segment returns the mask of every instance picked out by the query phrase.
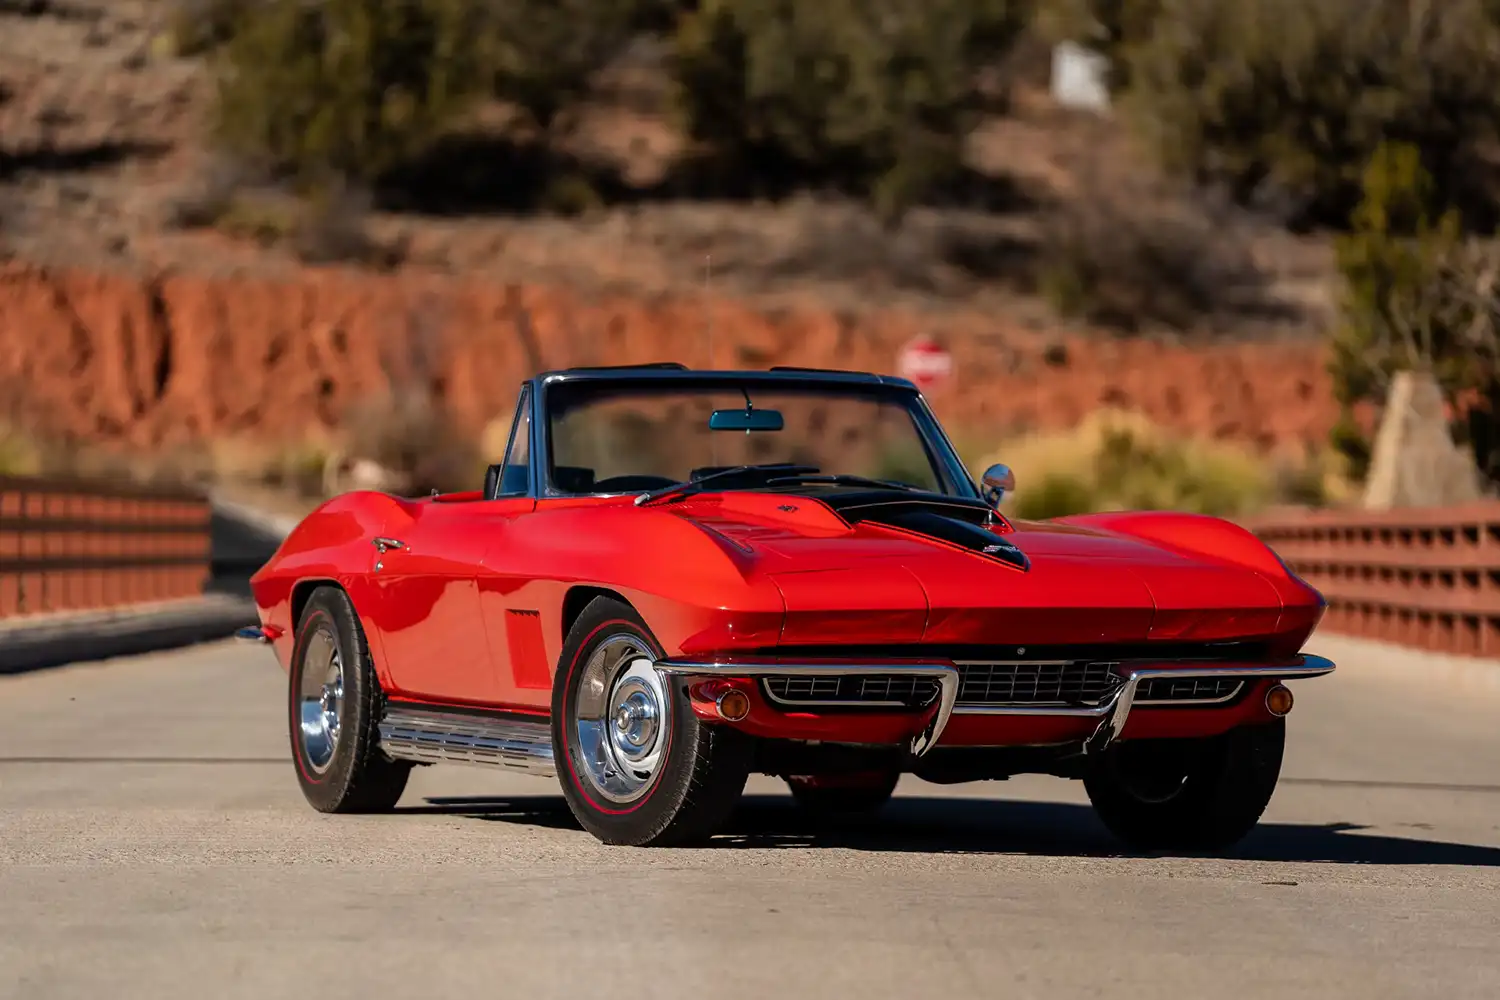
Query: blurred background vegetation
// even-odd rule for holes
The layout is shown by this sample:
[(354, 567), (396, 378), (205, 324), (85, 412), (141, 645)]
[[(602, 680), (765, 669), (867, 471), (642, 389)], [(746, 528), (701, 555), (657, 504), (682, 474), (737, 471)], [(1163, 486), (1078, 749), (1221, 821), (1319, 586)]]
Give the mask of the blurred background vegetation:
[[(1220, 312), (1256, 300), (1267, 278), (1231, 220), (1249, 217), (1291, 233), (1323, 233), (1335, 245), (1341, 292), (1329, 330), (1335, 391), (1345, 413), (1326, 452), (1280, 461), (1169, 438), (1126, 415), (1107, 413), (1061, 438), (1015, 440), (1009, 460), (1028, 485), (1016, 500), (1046, 514), (1117, 503), (1233, 513), (1270, 502), (1332, 502), (1363, 475), (1371, 445), (1356, 412), (1380, 404), (1391, 375), (1406, 368), (1433, 372), (1453, 408), (1455, 433), (1492, 483), (1500, 480), (1500, 383), (1495, 336), (1500, 148), (1500, 2), (1491, 0), (619, 0), (178, 0), (161, 48), (211, 61), (217, 88), (212, 140), (224, 157), (178, 220), (268, 242), (290, 241), (304, 259), (393, 264), (400, 254), (367, 238), (360, 219), (373, 208), (455, 214), (485, 210), (568, 215), (627, 200), (783, 199), (830, 195), (862, 205), (879, 229), (839, 223), (830, 239), (846, 257), (918, 239), (911, 213), (936, 207), (987, 208), (1015, 193), (975, 173), (966, 152), (986, 117), (1006, 116), (1021, 81), (1058, 41), (1078, 42), (1108, 57), (1111, 104), (1152, 171), (1103, 175), (1054, 210), (1030, 261), (1017, 265), (1006, 241), (971, 225), (943, 235), (943, 254), (983, 278), (1014, 268), (1055, 313), (1126, 333), (1155, 328), (1188, 331)], [(666, 175), (642, 187), (598, 170), (572, 152), (582, 110), (611, 70), (644, 46), (654, 52), (667, 112), (683, 148)], [(851, 269), (876, 274), (878, 261), (861, 256)], [(402, 454), (381, 428), (361, 432)], [(402, 425), (432, 427), (402, 410)]]

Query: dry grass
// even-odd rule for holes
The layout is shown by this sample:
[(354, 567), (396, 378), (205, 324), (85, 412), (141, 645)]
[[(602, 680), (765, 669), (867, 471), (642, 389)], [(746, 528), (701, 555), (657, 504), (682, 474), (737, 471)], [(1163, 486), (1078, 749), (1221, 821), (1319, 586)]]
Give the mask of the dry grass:
[(1001, 446), (976, 468), (1003, 461), (1015, 471), (1019, 488), (1006, 502), (1010, 513), (1025, 519), (1043, 519), (1078, 513), (1112, 510), (1176, 510), (1233, 517), (1279, 503), (1317, 506), (1346, 499), (1349, 491), (1337, 466), (1324, 455), (1277, 460), (1223, 442), (1197, 441), (1171, 436), (1142, 415), (1105, 409), (1095, 413), (1070, 432), (1028, 435)]
[(8, 425), (0, 424), (0, 475), (34, 475), (42, 470), (42, 456), (34, 441), (28, 436)]
[(1213, 206), (1203, 198), (1168, 189), (1151, 177), (1105, 177), (1097, 169), (1073, 199), (1062, 204), (1044, 224), (1037, 288), (1061, 315), (1130, 331), (1151, 327), (1190, 328), (1201, 321), (1261, 310), (1266, 306), (1270, 277), (1258, 267), (1240, 214)]

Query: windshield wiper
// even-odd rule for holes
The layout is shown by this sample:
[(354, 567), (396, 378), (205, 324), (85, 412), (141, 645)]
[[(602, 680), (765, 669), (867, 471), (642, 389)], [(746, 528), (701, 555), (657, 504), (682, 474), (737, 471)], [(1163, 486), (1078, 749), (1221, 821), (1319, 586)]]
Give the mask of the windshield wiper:
[(678, 495), (687, 495), (704, 489), (704, 484), (720, 479), (757, 471), (788, 473), (794, 476), (802, 474), (813, 474), (819, 471), (818, 467), (796, 465), (788, 463), (762, 465), (743, 465), (720, 470), (695, 479), (677, 483), (641, 494), (634, 501), (637, 506)]
[(880, 480), (854, 475), (841, 474), (819, 475), (810, 475), (794, 474), (768, 480), (768, 485), (783, 484), (823, 484), (861, 486), (896, 489), (905, 491), (930, 492), (920, 487), (893, 480)]

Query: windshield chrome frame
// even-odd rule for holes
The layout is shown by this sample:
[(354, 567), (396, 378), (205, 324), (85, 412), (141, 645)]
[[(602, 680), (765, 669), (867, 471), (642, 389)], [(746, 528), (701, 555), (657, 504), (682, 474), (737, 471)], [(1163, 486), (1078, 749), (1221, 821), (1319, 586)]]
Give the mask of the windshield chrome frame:
[(625, 368), (606, 370), (583, 369), (543, 373), (526, 381), (531, 387), (531, 455), (529, 465), (529, 495), (532, 500), (575, 498), (606, 498), (638, 495), (639, 491), (607, 493), (569, 493), (557, 491), (550, 482), (553, 460), (548, 400), (550, 387), (564, 382), (597, 381), (639, 385), (643, 390), (657, 384), (664, 389), (689, 383), (737, 385), (758, 384), (774, 391), (779, 388), (828, 389), (833, 394), (852, 389), (874, 390), (873, 395), (885, 395), (907, 407), (919, 440), (940, 477), (949, 482), (939, 484), (943, 495), (982, 499), (981, 492), (925, 397), (910, 381), (890, 376), (860, 373), (759, 370), (729, 371), (707, 371)]

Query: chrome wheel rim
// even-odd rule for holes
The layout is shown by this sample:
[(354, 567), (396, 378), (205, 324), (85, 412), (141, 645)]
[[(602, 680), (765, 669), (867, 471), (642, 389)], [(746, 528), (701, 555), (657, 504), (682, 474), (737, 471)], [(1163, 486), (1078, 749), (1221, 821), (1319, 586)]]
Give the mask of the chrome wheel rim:
[(331, 764), (338, 745), (344, 704), (344, 682), (341, 657), (336, 640), (328, 629), (318, 629), (310, 639), (303, 658), (299, 697), (299, 714), (303, 751), (309, 765), (317, 772), (324, 772)]
[(641, 799), (652, 785), (662, 765), (671, 734), (671, 703), (669, 693), (648, 649), (637, 636), (618, 633), (605, 639), (594, 651), (583, 668), (573, 710), (573, 727), (581, 770), (592, 791), (612, 803), (625, 804)]

